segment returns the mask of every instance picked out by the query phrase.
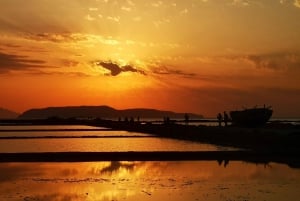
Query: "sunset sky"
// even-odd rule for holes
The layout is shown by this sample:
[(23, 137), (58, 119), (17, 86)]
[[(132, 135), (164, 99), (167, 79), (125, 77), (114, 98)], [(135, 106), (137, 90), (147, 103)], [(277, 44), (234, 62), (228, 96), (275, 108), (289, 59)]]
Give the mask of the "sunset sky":
[(109, 105), (118, 109), (142, 107), (203, 114), (207, 117), (215, 117), (216, 113), (264, 104), (273, 106), (274, 116), (289, 117), (300, 117), (300, 0), (129, 0), (0, 0), (0, 107), (20, 112), (30, 109), (52, 106), (81, 105)]

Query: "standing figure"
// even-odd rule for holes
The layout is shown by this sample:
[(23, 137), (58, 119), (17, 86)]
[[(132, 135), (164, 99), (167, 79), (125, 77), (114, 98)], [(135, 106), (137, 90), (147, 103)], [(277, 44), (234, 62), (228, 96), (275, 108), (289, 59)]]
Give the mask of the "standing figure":
[(186, 113), (184, 117), (185, 119), (185, 124), (188, 125), (189, 121), (189, 115)]
[(221, 125), (223, 118), (221, 113), (218, 113), (217, 117), (219, 125), (220, 128), (221, 126)]
[(225, 110), (224, 113), (224, 119), (225, 127), (226, 127), (229, 120), (229, 117), (227, 113), (226, 112)]

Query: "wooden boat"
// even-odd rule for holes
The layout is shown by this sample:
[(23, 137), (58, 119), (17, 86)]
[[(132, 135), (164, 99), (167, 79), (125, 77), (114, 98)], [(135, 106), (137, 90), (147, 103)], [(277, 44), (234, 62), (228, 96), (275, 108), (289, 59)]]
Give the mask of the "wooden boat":
[(230, 115), (232, 122), (233, 125), (249, 127), (259, 127), (263, 126), (268, 122), (272, 115), (273, 111), (271, 108), (272, 107), (265, 107), (264, 105), (264, 107), (248, 109), (234, 111), (230, 111)]

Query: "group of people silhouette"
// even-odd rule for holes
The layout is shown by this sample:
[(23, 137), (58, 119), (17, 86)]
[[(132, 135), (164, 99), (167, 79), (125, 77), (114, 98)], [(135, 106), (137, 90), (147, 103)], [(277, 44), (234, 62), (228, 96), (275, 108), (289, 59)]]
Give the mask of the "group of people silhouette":
[(226, 112), (225, 110), (222, 117), (222, 114), (220, 113), (218, 113), (217, 117), (219, 125), (220, 128), (222, 125), (222, 121), (224, 121), (225, 128), (227, 125), (228, 127), (228, 122), (230, 119), (227, 113)]

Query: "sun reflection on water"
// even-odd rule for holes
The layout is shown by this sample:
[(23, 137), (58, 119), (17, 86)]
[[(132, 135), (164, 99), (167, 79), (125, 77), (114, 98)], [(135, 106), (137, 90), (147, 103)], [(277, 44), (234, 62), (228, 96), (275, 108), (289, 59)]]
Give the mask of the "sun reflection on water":
[(67, 200), (84, 201), (131, 200), (225, 200), (281, 200), (285, 198), (293, 198), (300, 195), (298, 190), (300, 186), (300, 169), (292, 169), (285, 165), (275, 164), (270, 164), (271, 166), (258, 165), (241, 162), (232, 162), (226, 167), (218, 165), (217, 161), (171, 162), (125, 162), (114, 161), (108, 162), (68, 163), (0, 163), (0, 200), (14, 201), (21, 200), (31, 201), (35, 200), (52, 201), (63, 201)]

